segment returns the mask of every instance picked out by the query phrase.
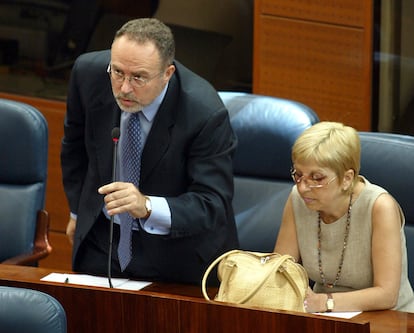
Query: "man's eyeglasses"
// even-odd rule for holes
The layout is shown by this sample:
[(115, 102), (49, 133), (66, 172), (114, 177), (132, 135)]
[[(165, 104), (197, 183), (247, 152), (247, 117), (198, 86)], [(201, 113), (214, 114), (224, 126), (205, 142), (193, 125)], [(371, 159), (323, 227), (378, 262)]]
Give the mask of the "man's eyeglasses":
[(111, 68), (111, 64), (109, 64), (107, 68), (107, 73), (110, 75), (111, 79), (118, 83), (123, 83), (125, 79), (127, 79), (130, 85), (134, 88), (139, 88), (143, 87), (147, 84), (152, 80), (161, 75), (164, 71), (160, 72), (153, 76), (149, 78), (144, 78), (140, 76), (128, 76), (126, 75), (121, 71), (117, 69), (113, 69)]
[(306, 177), (302, 174), (301, 176), (297, 174), (296, 169), (292, 168), (291, 167), (290, 173), (293, 180), (296, 184), (298, 184), (303, 180), (306, 186), (310, 188), (320, 188), (328, 185), (338, 177), (335, 176), (326, 182), (326, 176), (316, 178), (312, 178)]

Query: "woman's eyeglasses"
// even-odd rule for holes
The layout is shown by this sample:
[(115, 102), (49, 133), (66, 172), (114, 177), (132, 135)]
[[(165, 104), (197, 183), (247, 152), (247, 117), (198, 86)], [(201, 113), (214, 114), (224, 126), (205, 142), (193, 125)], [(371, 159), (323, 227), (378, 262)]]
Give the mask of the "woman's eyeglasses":
[(338, 177), (336, 176), (335, 176), (329, 180), (326, 180), (327, 177), (325, 176), (314, 178), (308, 176), (306, 177), (303, 175), (298, 175), (295, 168), (291, 168), (290, 173), (293, 180), (296, 184), (298, 184), (303, 180), (306, 186), (310, 188), (320, 188), (328, 185), (334, 180)]

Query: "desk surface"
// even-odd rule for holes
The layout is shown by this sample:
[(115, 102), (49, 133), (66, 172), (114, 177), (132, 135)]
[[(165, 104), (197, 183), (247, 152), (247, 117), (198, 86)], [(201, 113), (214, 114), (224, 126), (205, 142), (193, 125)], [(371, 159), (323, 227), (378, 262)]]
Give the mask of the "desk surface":
[(204, 301), (200, 288), (196, 286), (154, 283), (140, 291), (131, 291), (105, 288), (80, 286), (40, 281), (40, 279), (53, 271), (49, 269), (17, 266), (0, 265), (0, 285), (13, 286), (40, 290), (52, 295), (61, 302), (66, 311), (68, 322), (68, 332), (165, 332), (172, 333), (235, 332), (240, 333), (249, 332), (333, 332), (337, 333), (348, 332), (365, 333), (370, 332), (375, 333), (414, 332), (414, 314), (388, 310), (382, 311), (365, 312), (349, 320), (283, 311), (269, 311), (253, 309), (243, 306)]

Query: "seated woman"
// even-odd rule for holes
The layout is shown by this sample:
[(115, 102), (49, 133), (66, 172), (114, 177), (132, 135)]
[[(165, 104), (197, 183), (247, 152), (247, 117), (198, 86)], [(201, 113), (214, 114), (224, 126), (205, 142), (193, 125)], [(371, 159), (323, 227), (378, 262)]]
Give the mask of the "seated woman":
[(407, 259), (404, 230), (405, 217), (399, 205), (385, 189), (371, 183), (359, 174), (360, 164), (360, 141), (356, 129), (333, 122), (321, 122), (304, 131), (294, 144), (292, 151), (292, 178), (296, 184), (293, 188), (285, 206), (282, 222), (274, 251), (284, 254), (290, 254), (305, 267), (311, 280), (315, 282), (313, 290), (309, 289), (305, 301), (305, 308), (308, 312), (343, 311), (363, 311), (389, 309), (414, 312), (414, 300), (413, 291), (408, 279), (407, 268)]

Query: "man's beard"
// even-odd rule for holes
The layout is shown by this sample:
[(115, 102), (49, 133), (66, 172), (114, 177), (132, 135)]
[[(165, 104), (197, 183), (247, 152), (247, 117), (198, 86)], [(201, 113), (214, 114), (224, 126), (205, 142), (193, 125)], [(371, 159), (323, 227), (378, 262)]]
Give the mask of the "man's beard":
[[(120, 109), (125, 112), (131, 113), (135, 113), (140, 111), (143, 109), (144, 105), (143, 105), (134, 97), (129, 94), (124, 94), (120, 93), (114, 97)], [(127, 107), (121, 103), (121, 99), (127, 99), (135, 103), (131, 107)]]

